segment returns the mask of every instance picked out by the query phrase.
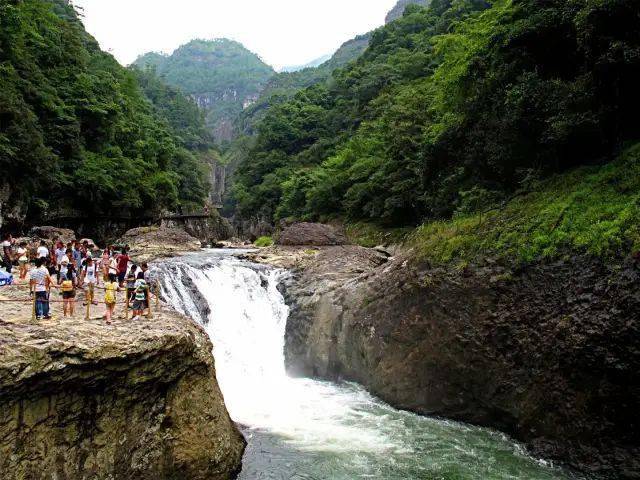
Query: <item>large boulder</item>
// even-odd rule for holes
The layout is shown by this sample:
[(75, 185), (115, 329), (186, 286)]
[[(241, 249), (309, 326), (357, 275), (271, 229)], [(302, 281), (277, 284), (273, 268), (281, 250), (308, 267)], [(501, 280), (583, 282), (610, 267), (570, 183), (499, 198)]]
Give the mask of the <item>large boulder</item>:
[(30, 229), (29, 236), (54, 242), (59, 240), (66, 244), (72, 240), (76, 239), (76, 235), (74, 231), (70, 229), (62, 228), (51, 226), (37, 226)]
[(205, 331), (190, 319), (164, 308), (155, 310), (153, 318), (107, 325), (99, 319), (85, 320), (80, 317), (36, 324), (30, 322), (30, 308), (26, 306), (16, 313), (14, 305), (12, 313), (0, 321), (0, 479), (5, 480), (32, 479), (98, 480), (119, 479), (153, 480), (162, 479), (223, 480), (234, 478), (240, 467), (245, 442), (226, 411), (223, 397), (217, 383), (211, 343)]
[(348, 241), (345, 235), (332, 226), (324, 224), (316, 223), (301, 222), (299, 223), (294, 223), (283, 228), (276, 240), (277, 245), (294, 246), (327, 246), (346, 245)]
[(149, 261), (158, 258), (174, 256), (181, 253), (192, 251), (198, 251), (201, 247), (201, 242), (181, 229), (177, 228), (161, 227), (154, 226), (150, 227), (141, 227), (132, 229), (126, 232), (118, 242), (121, 245), (128, 245), (130, 255), (138, 261)]
[(381, 261), (352, 247), (326, 247), (293, 272), (284, 285), (287, 303), (291, 309), (287, 323), (285, 353), (288, 370), (291, 374), (356, 381), (393, 406), (424, 414), (441, 416), (500, 429), (525, 442), (535, 455), (560, 461), (605, 478), (640, 479), (640, 426), (637, 413), (640, 394), (640, 356), (637, 344), (640, 337), (640, 264), (630, 259), (608, 259), (608, 263), (585, 255), (568, 254), (564, 259), (520, 265), (503, 264), (490, 260), (479, 264), (438, 266), (416, 259), (411, 251)]

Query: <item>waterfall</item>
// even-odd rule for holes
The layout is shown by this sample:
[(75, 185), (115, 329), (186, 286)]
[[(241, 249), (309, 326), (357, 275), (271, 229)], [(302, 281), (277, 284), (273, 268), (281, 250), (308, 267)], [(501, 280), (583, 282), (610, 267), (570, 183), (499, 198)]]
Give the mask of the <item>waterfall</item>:
[(202, 324), (212, 339), (218, 380), (232, 418), (244, 427), (249, 442), (241, 478), (324, 478), (341, 479), (368, 478), (391, 479), (431, 478), (546, 479), (567, 478), (565, 474), (527, 456), (521, 446), (499, 433), (456, 423), (428, 418), (398, 411), (371, 396), (361, 386), (287, 377), (284, 364), (284, 338), (288, 309), (277, 287), (286, 272), (240, 260), (227, 251), (211, 251), (179, 258), (158, 266), (163, 296), (173, 307)]

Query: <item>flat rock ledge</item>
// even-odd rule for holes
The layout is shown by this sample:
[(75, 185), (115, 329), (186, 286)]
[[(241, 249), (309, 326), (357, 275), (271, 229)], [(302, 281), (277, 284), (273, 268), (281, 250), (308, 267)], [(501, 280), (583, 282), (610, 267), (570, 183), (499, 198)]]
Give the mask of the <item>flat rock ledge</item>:
[(150, 227), (142, 227), (131, 229), (125, 233), (118, 243), (124, 245), (129, 245), (130, 249), (129, 253), (137, 262), (146, 262), (161, 258), (172, 257), (184, 253), (201, 250), (201, 241), (190, 235), (184, 230), (178, 227), (152, 226)]
[(162, 479), (169, 478), (213, 480), (233, 478), (240, 469), (245, 442), (229, 416), (216, 380), (212, 346), (206, 333), (191, 320), (163, 306), (152, 318), (135, 321), (120, 319), (110, 326), (99, 319), (57, 319), (35, 323), (21, 315), (10, 316), (2, 309), (0, 324), (0, 476), (3, 480), (22, 479)]

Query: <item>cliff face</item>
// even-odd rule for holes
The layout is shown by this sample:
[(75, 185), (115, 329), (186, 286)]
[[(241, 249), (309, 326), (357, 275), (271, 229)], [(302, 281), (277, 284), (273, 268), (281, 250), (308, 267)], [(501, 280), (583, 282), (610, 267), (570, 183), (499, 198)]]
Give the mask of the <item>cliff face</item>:
[(182, 478), (210, 480), (231, 478), (240, 468), (244, 441), (229, 417), (216, 381), (211, 345), (206, 334), (190, 320), (167, 310), (151, 320), (121, 322), (106, 327), (102, 321), (64, 320), (34, 324), (27, 321), (0, 322), (0, 476), (3, 480), (20, 479), (137, 479)]
[(612, 478), (638, 478), (640, 474), (640, 436), (637, 422), (640, 393), (640, 314), (640, 268), (631, 259), (612, 266), (589, 257), (573, 256), (565, 260), (513, 269), (488, 262), (462, 269), (433, 267), (402, 256), (380, 265), (382, 260), (369, 251), (330, 249), (322, 252), (310, 266), (298, 271), (287, 287), (288, 302), (292, 307), (286, 338), (287, 364), (291, 372), (358, 381), (392, 405), (425, 414), (438, 415), (501, 429), (526, 442), (535, 454), (563, 461), (574, 467)]

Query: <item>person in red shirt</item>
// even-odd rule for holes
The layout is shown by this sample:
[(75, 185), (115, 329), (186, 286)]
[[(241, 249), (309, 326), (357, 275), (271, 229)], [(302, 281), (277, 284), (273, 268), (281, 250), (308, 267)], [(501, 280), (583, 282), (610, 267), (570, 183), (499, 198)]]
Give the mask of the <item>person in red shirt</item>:
[(121, 253), (117, 258), (118, 270), (118, 281), (121, 287), (123, 286), (128, 268), (128, 264), (130, 260), (130, 258), (127, 253), (127, 249), (124, 247)]

